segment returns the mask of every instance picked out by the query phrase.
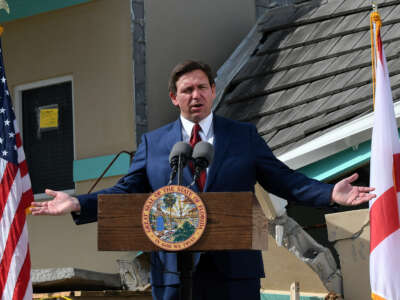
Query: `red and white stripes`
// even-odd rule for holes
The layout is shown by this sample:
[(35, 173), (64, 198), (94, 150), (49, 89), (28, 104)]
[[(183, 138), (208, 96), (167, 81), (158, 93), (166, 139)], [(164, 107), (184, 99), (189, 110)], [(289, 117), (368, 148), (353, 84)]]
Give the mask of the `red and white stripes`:
[(16, 134), (16, 140), (18, 155), (18, 166), (1, 158), (0, 159), (0, 174), (1, 178), (0, 185), (0, 282), (0, 299), (7, 300), (32, 299), (32, 287), (30, 279), (30, 259), (28, 241), (28, 236), (26, 218), (26, 210), (30, 205), (33, 200), (33, 195), (29, 176), (22, 146), (20, 134), (17, 128), (16, 120), (14, 123)]
[(370, 277), (372, 295), (372, 299), (376, 300), (380, 299), (393, 300), (400, 299), (400, 220), (399, 216), (400, 168), (400, 144), (395, 116), (390, 83), (387, 66), (380, 34), (380, 19), (378, 13), (373, 13), (370, 20), (373, 20), (374, 52), (376, 76), (374, 114), (374, 123), (371, 147), (371, 161), (370, 186), (375, 187), (377, 197), (370, 201)]

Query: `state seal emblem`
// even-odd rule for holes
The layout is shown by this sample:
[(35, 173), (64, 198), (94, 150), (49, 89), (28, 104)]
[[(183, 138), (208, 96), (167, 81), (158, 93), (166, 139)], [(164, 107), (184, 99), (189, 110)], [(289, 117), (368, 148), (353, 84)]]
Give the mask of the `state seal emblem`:
[(175, 185), (169, 185), (161, 188), (151, 194), (145, 202), (142, 212), (142, 225), (145, 233), (152, 242), (159, 248), (169, 251), (178, 251), (186, 249), (196, 243), (202, 235), (206, 226), (207, 217), (205, 205), (199, 196), (193, 191), (187, 187)]

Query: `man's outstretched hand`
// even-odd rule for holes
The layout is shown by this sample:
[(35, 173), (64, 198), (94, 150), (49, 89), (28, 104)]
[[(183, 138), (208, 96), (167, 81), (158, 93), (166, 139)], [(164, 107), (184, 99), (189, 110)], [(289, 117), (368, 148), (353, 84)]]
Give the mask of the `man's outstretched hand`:
[(71, 196), (66, 193), (57, 191), (50, 190), (46, 188), (45, 193), (53, 197), (53, 199), (49, 201), (39, 202), (32, 202), (32, 206), (31, 209), (32, 215), (52, 215), (54, 216), (66, 214), (72, 212), (80, 212), (80, 204), (77, 198)]
[(376, 195), (369, 193), (376, 189), (372, 187), (351, 186), (351, 183), (357, 180), (359, 176), (356, 173), (336, 183), (333, 189), (331, 198), (331, 202), (346, 206), (352, 206), (361, 204), (370, 200), (376, 197)]

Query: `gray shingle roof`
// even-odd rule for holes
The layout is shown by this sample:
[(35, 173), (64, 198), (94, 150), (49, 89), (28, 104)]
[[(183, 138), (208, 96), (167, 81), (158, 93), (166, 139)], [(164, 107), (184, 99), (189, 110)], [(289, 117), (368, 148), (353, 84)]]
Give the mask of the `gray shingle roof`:
[[(359, 0), (327, 0), (323, 1), (305, 1), (301, 4), (272, 9), (265, 13), (256, 24), (258, 37), (254, 50), (226, 88), (215, 113), (234, 119), (254, 123), (262, 136), (277, 155), (284, 153), (333, 129), (372, 111), (371, 57), (370, 48), (369, 15), (371, 11), (371, 1)], [(400, 100), (400, 1), (379, 1), (379, 12), (383, 21), (382, 36), (392, 85), (394, 102)]]

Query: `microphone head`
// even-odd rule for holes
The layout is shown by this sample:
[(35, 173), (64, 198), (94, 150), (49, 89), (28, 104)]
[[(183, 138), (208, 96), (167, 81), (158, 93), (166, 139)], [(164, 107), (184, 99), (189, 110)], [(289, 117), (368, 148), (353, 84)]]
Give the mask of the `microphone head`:
[(207, 142), (203, 141), (197, 143), (194, 148), (193, 151), (193, 159), (196, 161), (198, 159), (206, 160), (207, 164), (204, 168), (206, 168), (212, 163), (214, 155), (214, 150), (213, 145)]
[(169, 161), (171, 165), (175, 163), (176, 159), (181, 155), (183, 156), (185, 163), (192, 155), (192, 150), (193, 150), (190, 144), (186, 142), (177, 142), (173, 147), (170, 153), (169, 157)]

